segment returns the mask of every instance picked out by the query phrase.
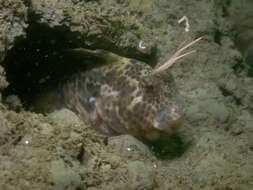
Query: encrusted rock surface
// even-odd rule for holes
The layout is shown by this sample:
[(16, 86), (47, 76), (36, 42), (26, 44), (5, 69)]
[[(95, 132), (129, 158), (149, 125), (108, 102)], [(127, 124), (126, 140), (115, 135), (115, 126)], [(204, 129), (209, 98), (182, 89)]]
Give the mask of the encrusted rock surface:
[[(21, 0), (9, 0), (11, 1), (0, 0), (0, 63), (4, 60), (6, 53), (9, 49), (13, 47), (15, 41), (16, 41), (21, 38), (25, 38), (25, 29), (27, 26), (26, 22), (27, 20), (27, 8)], [(3, 69), (0, 64), (0, 90), (6, 87), (7, 87), (8, 83), (6, 82), (5, 73), (4, 69)]]
[(0, 3), (0, 37), (0, 62), (2, 62), (4, 58), (4, 53), (12, 47), (13, 47), (15, 40), (17, 40), (20, 38), (24, 38), (25, 36), (25, 29), (27, 26), (26, 21), (27, 23), (27, 8), (21, 0), (11, 0), (7, 1), (1, 0)]
[[(45, 24), (52, 28), (56, 28), (58, 27), (69, 32), (69, 40), (74, 41), (81, 47), (87, 45), (91, 47), (102, 48), (126, 55), (138, 56), (149, 55), (154, 47), (154, 41), (148, 41), (148, 39), (152, 38), (152, 31), (148, 30), (148, 28), (138, 20), (136, 13), (132, 14), (131, 15), (130, 10), (123, 8), (120, 4), (113, 1), (75, 1), (69, 0), (59, 1), (55, 0), (49, 1), (39, 0), (31, 0), (31, 9), (34, 15), (33, 16), (38, 23)], [(147, 41), (147, 48), (141, 50), (138, 46), (139, 41), (143, 40)]]

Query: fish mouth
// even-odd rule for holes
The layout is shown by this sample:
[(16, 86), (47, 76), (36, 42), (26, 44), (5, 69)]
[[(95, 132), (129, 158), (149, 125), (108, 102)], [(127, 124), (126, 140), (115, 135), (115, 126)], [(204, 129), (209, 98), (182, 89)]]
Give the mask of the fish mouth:
[(170, 121), (168, 125), (164, 130), (165, 131), (168, 133), (170, 133), (177, 130), (182, 124), (185, 120), (186, 116), (186, 114), (183, 114), (183, 115), (178, 118), (178, 119)]
[(184, 121), (186, 117), (186, 116), (182, 109), (179, 108), (181, 107), (175, 107), (175, 106), (168, 109), (169, 108), (167, 108), (159, 112), (155, 117), (153, 121), (153, 127), (161, 131), (163, 131), (167, 133), (170, 133), (176, 130)]
[(153, 142), (160, 139), (163, 136), (169, 134), (169, 135), (176, 131), (181, 125), (184, 121), (186, 116), (183, 114), (176, 119), (170, 120), (172, 118), (163, 118), (160, 122), (156, 120), (154, 120), (153, 126), (153, 130), (152, 130), (147, 133), (145, 133), (145, 139), (149, 140), (147, 141), (149, 142)]

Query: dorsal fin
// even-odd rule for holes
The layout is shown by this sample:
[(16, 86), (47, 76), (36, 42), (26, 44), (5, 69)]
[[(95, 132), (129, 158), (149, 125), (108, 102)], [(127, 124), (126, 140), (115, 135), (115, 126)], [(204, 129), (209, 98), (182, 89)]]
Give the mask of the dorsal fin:
[(121, 57), (113, 53), (103, 50), (99, 49), (95, 50), (93, 50), (82, 48), (73, 48), (75, 49), (70, 49), (66, 51), (72, 55), (70, 56), (74, 56), (77, 58), (81, 60), (88, 60), (93, 62), (97, 64), (110, 64), (118, 61)]
[(199, 38), (180, 48), (172, 55), (170, 59), (160, 66), (155, 68), (152, 74), (157, 74), (167, 69), (173, 65), (177, 60), (190, 54), (196, 52), (195, 50), (190, 51), (186, 53), (182, 54), (183, 51), (189, 47), (190, 47), (202, 39), (202, 37), (199, 37)]

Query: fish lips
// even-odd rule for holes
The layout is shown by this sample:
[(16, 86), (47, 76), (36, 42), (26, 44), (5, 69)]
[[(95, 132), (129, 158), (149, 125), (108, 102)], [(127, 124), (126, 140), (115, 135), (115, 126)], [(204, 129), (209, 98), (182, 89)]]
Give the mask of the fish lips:
[(166, 108), (161, 111), (157, 113), (153, 120), (153, 127), (161, 131), (168, 133), (170, 133), (176, 130), (184, 121), (186, 116), (182, 108), (179, 106), (178, 106), (175, 105), (168, 108)]

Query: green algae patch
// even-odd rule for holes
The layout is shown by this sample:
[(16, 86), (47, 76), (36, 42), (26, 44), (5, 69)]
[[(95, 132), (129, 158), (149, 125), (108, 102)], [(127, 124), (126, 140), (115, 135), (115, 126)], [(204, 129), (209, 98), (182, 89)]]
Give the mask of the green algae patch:
[(152, 144), (151, 149), (158, 159), (164, 160), (176, 158), (182, 156), (187, 150), (190, 146), (192, 142), (190, 141), (186, 141), (182, 135), (178, 133), (174, 133), (168, 136), (165, 136)]

